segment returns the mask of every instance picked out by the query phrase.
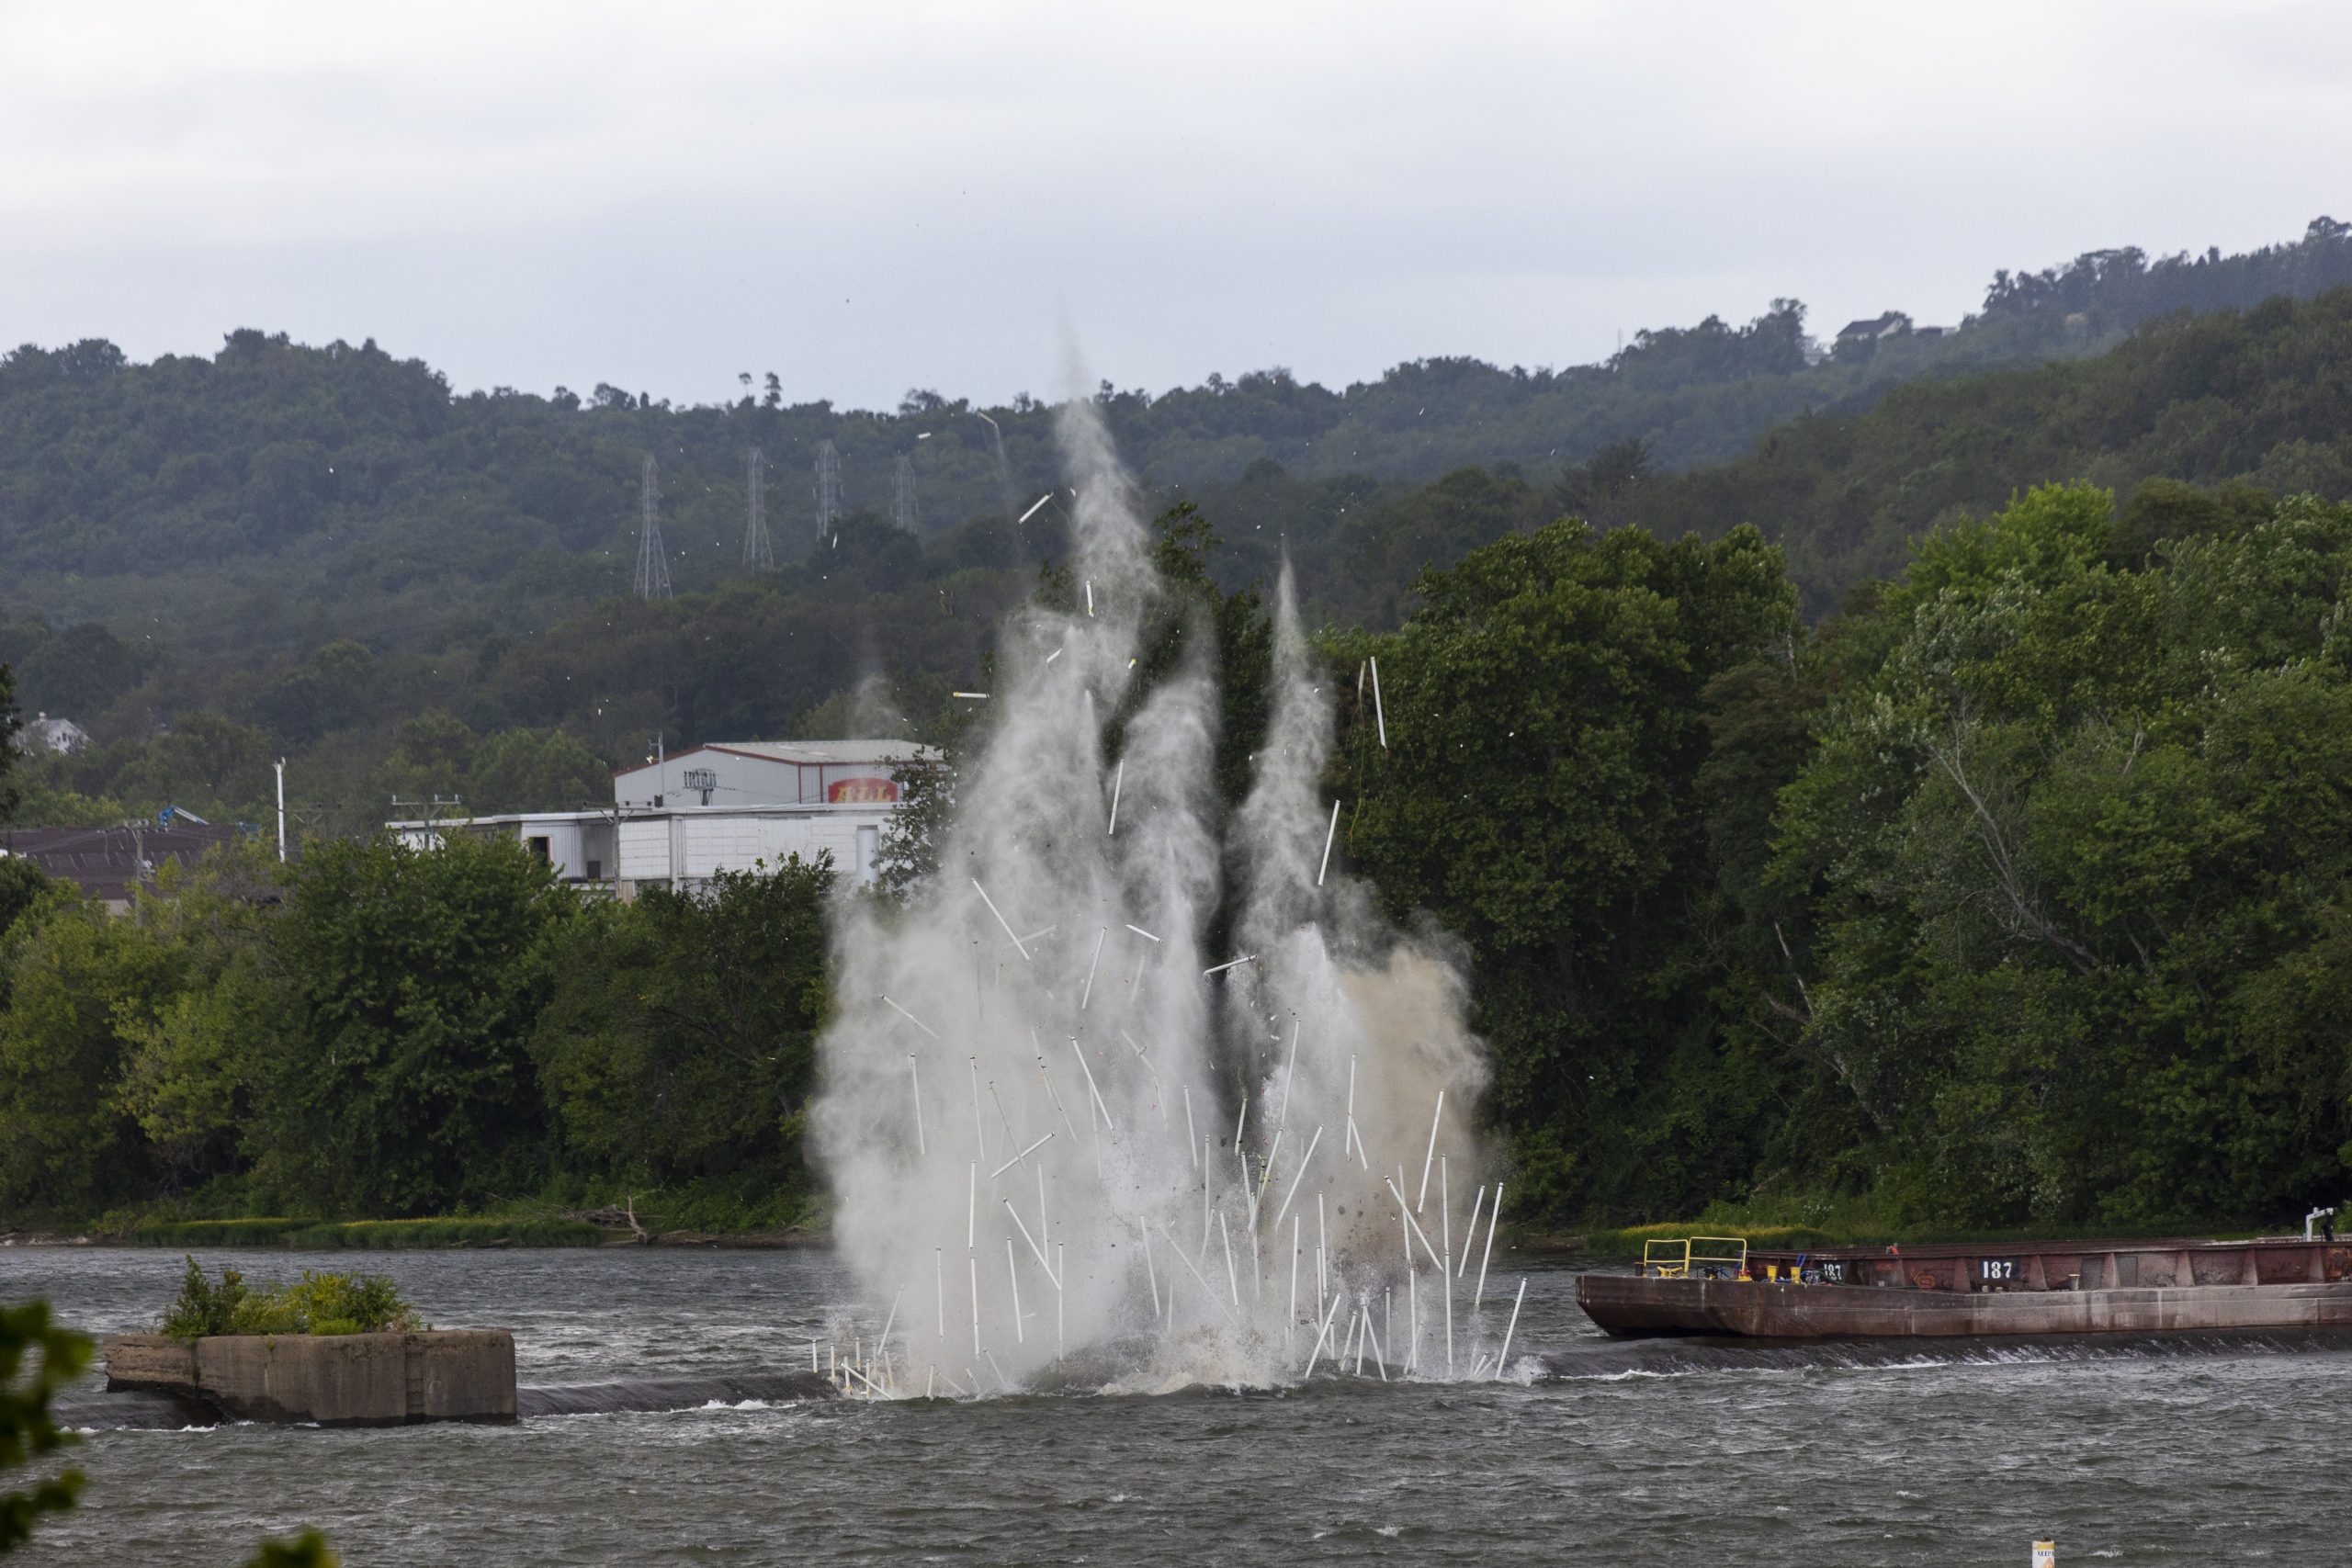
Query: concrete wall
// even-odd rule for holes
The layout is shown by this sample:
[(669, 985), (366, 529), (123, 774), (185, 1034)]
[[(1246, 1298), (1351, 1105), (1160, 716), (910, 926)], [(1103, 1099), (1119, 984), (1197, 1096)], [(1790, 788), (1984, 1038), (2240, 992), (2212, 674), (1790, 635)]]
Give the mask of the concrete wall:
[(414, 1334), (212, 1337), (187, 1343), (152, 1335), (109, 1336), (104, 1345), (109, 1389), (135, 1388), (199, 1397), (232, 1418), (273, 1422), (315, 1422), (323, 1426), (380, 1426), (450, 1420), (503, 1422), (516, 1418), (514, 1360), (512, 1336), (503, 1331), (438, 1331)]
[(661, 886), (704, 881), (721, 870), (750, 871), (763, 863), (772, 870), (794, 854), (811, 862), (820, 852), (831, 852), (837, 874), (856, 884), (871, 880), (879, 833), (896, 807), (882, 806), (814, 807), (805, 813), (692, 810), (625, 820), (619, 826), (619, 874), (629, 882)]

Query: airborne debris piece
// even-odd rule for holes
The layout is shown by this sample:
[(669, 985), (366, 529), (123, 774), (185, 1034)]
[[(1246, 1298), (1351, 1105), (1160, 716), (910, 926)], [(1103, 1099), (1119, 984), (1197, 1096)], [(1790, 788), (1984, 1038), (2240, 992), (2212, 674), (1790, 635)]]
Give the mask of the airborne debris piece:
[(1031, 961), (1028, 951), (977, 878), (971, 878), (973, 886), (1020, 953), (1025, 962)]

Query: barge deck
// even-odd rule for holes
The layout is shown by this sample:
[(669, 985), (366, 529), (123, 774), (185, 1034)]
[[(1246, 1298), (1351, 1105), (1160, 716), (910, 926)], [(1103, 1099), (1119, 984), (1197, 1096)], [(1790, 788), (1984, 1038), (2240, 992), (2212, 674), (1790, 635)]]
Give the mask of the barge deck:
[(1655, 1250), (1639, 1275), (1584, 1274), (1577, 1281), (1577, 1303), (1597, 1325), (1614, 1337), (1690, 1336), (1778, 1339), (1940, 1337), (2352, 1327), (2352, 1247), (2329, 1240), (2057, 1242), (1800, 1253), (1748, 1253), (1738, 1244), (1701, 1251), (1695, 1239), (1662, 1262)]

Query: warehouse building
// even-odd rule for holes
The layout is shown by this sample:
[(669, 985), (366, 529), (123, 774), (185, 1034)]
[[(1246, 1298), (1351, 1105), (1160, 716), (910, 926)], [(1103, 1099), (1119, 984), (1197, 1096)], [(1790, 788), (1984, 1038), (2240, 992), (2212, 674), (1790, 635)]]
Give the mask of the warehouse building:
[(838, 873), (864, 884), (874, 879), (883, 828), (900, 802), (900, 773), (922, 755), (915, 743), (893, 740), (735, 742), (698, 746), (615, 773), (613, 805), (608, 808), (389, 822), (388, 829), (412, 844), (435, 845), (452, 832), (514, 838), (553, 866), (560, 879), (579, 885), (604, 885), (624, 899), (644, 887), (693, 888), (723, 871), (744, 871), (830, 852)]

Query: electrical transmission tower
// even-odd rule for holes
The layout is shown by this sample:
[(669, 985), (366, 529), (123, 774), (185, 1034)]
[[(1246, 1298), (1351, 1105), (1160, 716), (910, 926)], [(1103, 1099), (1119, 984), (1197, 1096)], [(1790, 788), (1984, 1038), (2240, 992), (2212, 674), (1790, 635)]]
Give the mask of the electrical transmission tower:
[(840, 458), (833, 442), (828, 438), (820, 443), (814, 467), (817, 512), (818, 536), (820, 542), (834, 534), (841, 513)]
[(749, 450), (747, 483), (748, 517), (742, 560), (744, 565), (758, 570), (771, 570), (775, 565), (772, 542), (764, 517), (763, 479), (763, 457), (759, 449), (754, 447)]
[(918, 514), (914, 474), (910, 457), (902, 454), (896, 459), (893, 475), (892, 500), (892, 518), (897, 527), (910, 533), (917, 531)]
[(634, 589), (642, 599), (671, 598), (672, 587), (659, 521), (659, 484), (657, 461), (650, 452), (644, 458), (641, 473), (641, 515), (639, 548)]

